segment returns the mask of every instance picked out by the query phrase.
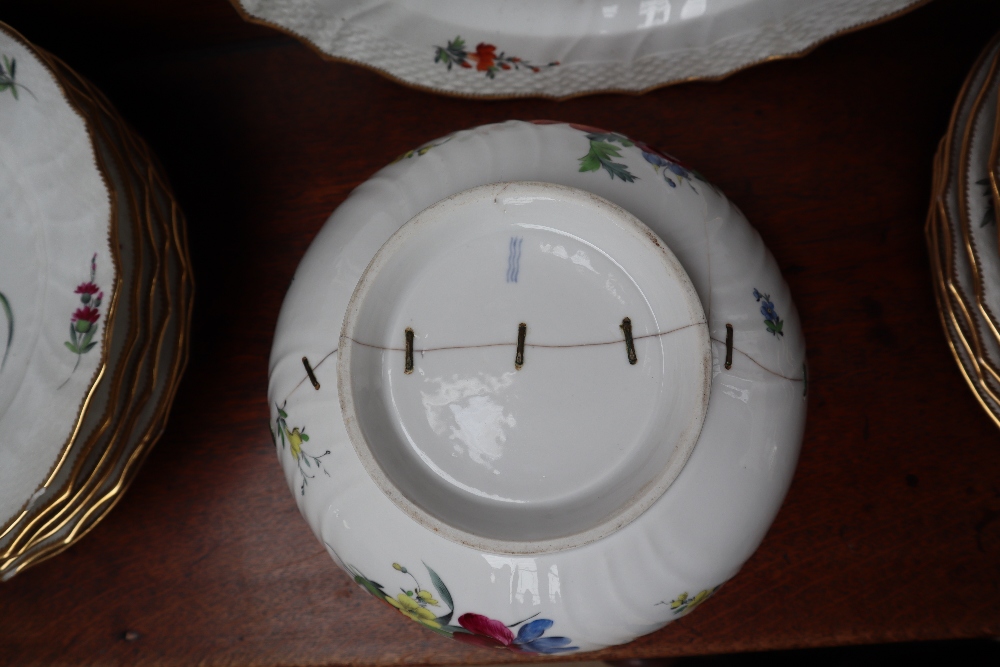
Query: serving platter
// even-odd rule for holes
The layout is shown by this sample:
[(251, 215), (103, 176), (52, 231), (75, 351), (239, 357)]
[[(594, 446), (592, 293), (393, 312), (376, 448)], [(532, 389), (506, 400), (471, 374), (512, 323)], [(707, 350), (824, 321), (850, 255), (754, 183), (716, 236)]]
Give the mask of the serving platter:
[[(738, 209), (700, 175), (669, 156), (615, 132), (564, 123), (511, 121), (455, 133), (407, 152), (358, 188), (333, 214), (304, 257), (283, 305), (272, 350), (269, 389), (272, 438), (300, 511), (335, 561), (369, 593), (425, 626), (462, 642), (539, 653), (591, 650), (628, 641), (692, 611), (738, 571), (760, 542), (780, 505), (795, 469), (805, 417), (805, 345), (790, 294), (773, 259)], [(524, 467), (525, 457), (587, 450), (588, 434), (537, 441), (516, 428), (533, 420), (532, 409), (553, 410), (551, 418), (596, 416), (620, 426), (623, 414), (648, 424), (650, 391), (628, 392), (637, 372), (661, 378), (658, 350), (687, 325), (637, 318), (629, 334), (618, 310), (571, 331), (558, 326), (579, 320), (548, 291), (556, 277), (538, 282), (542, 265), (588, 272), (614, 244), (567, 231), (559, 206), (543, 216), (565, 242), (526, 219), (496, 247), (444, 234), (428, 245), (415, 244), (401, 270), (391, 269), (390, 290), (373, 299), (406, 325), (362, 328), (366, 280), (399, 235), (446, 200), (465, 197), (502, 208), (510, 221), (539, 201), (560, 201), (560, 194), (530, 194), (543, 185), (596, 197), (643, 222), (684, 268), (704, 311), (709, 347), (708, 409), (694, 448), (676, 476), (660, 486), (651, 501), (607, 529), (593, 514), (565, 536), (543, 520), (505, 532), (503, 504), (546, 507), (530, 493), (547, 491), (548, 475), (559, 476), (558, 462)], [(363, 442), (375, 449), (391, 435), (372, 436), (379, 424), (394, 424), (404, 445), (388, 456), (398, 464), (366, 460)], [(605, 468), (595, 449), (596, 466), (564, 459), (562, 468), (579, 470), (578, 489), (596, 488)], [(496, 524), (464, 523), (446, 508), (466, 505), (498, 511)], [(389, 405), (385, 419), (365, 417), (350, 402), (361, 386), (366, 406)], [(367, 350), (361, 368), (383, 367), (385, 375), (352, 369), (357, 350)], [(618, 391), (639, 405), (633, 412), (617, 407)], [(457, 496), (443, 505), (420, 494), (427, 491)], [(398, 480), (424, 475), (416, 492)], [(622, 461), (635, 456), (624, 434)], [(578, 287), (558, 291), (571, 303)], [(522, 488), (518, 481), (532, 474), (541, 478)], [(497, 317), (510, 314), (506, 336)], [(568, 511), (573, 506), (557, 499), (551, 505)], [(620, 284), (612, 278), (595, 295)], [(414, 302), (426, 306), (403, 316)]]
[(801, 55), (827, 39), (889, 19), (924, 4), (925, 0), (629, 0), (614, 2), (561, 0), (541, 3), (530, 0), (497, 0), (487, 3), (470, 3), (459, 0), (425, 0), (417, 3), (392, 0), (230, 0), (246, 19), (281, 29), (302, 39), (326, 57), (363, 65), (401, 82), (440, 93), (476, 97), (536, 96), (558, 98), (601, 92), (641, 92), (667, 84), (700, 79), (717, 79), (754, 64)]

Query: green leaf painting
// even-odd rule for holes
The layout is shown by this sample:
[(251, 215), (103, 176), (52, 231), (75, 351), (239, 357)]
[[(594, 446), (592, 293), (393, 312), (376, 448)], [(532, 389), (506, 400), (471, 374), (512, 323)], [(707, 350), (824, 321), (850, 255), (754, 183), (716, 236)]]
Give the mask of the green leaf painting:
[(424, 564), (427, 569), (433, 585), (441, 597), (449, 607), (454, 608), (454, 603), (451, 595), (447, 587), (439, 576), (431, 567)]
[(603, 168), (609, 175), (612, 180), (617, 177), (626, 182), (633, 182), (638, 179), (628, 170), (627, 166), (613, 160), (623, 156), (615, 142), (622, 147), (630, 147), (635, 144), (626, 137), (615, 133), (593, 132), (586, 135), (590, 143), (588, 154), (578, 159), (580, 163), (579, 172), (597, 171)]
[(24, 90), (34, 97), (34, 95), (28, 88), (16, 81), (17, 60), (6, 55), (0, 56), (0, 93), (9, 91), (15, 100), (19, 100), (19, 89)]

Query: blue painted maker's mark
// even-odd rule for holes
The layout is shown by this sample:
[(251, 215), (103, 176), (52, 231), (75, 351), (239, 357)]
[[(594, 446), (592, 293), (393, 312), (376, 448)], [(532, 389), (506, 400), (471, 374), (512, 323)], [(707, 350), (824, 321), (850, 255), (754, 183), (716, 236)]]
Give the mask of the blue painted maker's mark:
[(506, 278), (506, 282), (511, 283), (517, 283), (519, 274), (519, 268), (523, 238), (521, 237), (511, 237), (509, 244), (508, 266)]

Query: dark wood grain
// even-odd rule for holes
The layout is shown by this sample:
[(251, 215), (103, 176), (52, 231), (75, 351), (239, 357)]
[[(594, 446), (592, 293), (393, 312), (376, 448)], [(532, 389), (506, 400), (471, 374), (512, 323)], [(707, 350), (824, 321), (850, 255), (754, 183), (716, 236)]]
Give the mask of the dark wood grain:
[(64, 554), (0, 586), (0, 664), (188, 665), (452, 664), (509, 661), (515, 656), (459, 645), (419, 628), (368, 597), (336, 569), (300, 518), (279, 470), (266, 426), (267, 357), (279, 307), (294, 268), (326, 217), (356, 186), (401, 152), (454, 130), (511, 118), (553, 118), (612, 128), (661, 147), (696, 165), (741, 207), (776, 255), (795, 296), (807, 338), (812, 379), (807, 430), (797, 474), (783, 508), (760, 549), (733, 580), (692, 616), (628, 645), (595, 655), (605, 659), (1000, 635), (1000, 433), (981, 412), (949, 354), (935, 308), (922, 228), (928, 202), (932, 156), (962, 81), (978, 52), (1000, 25), (1000, 4), (989, 0), (934, 3), (892, 22), (835, 40), (802, 59), (762, 65), (718, 83), (690, 83), (640, 96), (593, 96), (560, 103), (535, 100), (480, 102), (441, 97), (404, 88), (360, 68), (324, 61), (292, 39), (242, 22), (224, 0), (172, 2), (9, 0), (0, 4), (0, 17), (98, 84), (159, 154), (188, 218), (198, 290), (191, 361), (165, 434), (122, 503), (92, 533)]

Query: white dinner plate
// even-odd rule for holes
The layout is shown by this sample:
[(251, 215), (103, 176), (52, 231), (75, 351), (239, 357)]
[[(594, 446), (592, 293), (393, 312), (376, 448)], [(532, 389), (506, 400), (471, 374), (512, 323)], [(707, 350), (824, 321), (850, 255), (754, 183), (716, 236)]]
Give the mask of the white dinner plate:
[(52, 72), (18, 39), (0, 29), (0, 147), (0, 293), (3, 297), (0, 318), (0, 434), (0, 534), (6, 534), (33, 504), (43, 499), (78, 434), (87, 406), (105, 375), (108, 353), (106, 327), (121, 278), (116, 249), (111, 248), (111, 206), (109, 189), (98, 169), (91, 140), (82, 117), (70, 106)]
[(967, 382), (982, 406), (995, 422), (1000, 426), (1000, 339), (996, 336), (990, 299), (995, 299), (997, 268), (996, 220), (991, 220), (987, 206), (993, 201), (988, 188), (988, 159), (996, 110), (997, 89), (1000, 84), (1000, 38), (994, 38), (970, 72), (955, 105), (947, 133), (936, 156), (934, 191), (927, 227), (938, 306), (949, 345)]

